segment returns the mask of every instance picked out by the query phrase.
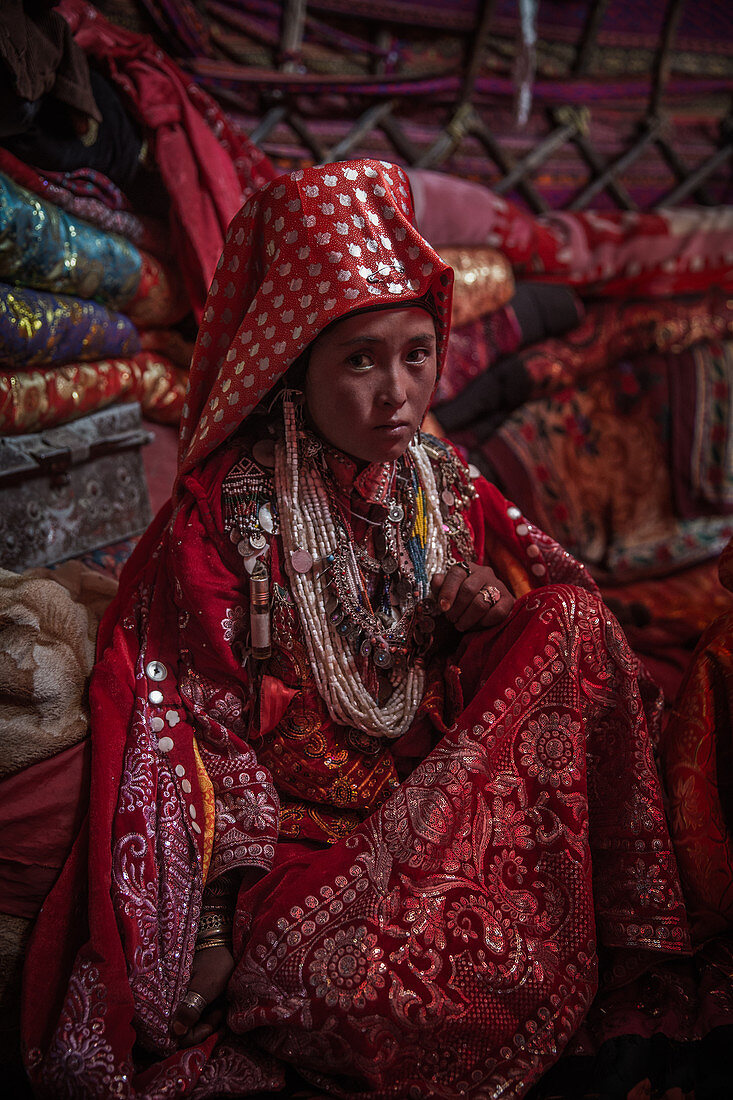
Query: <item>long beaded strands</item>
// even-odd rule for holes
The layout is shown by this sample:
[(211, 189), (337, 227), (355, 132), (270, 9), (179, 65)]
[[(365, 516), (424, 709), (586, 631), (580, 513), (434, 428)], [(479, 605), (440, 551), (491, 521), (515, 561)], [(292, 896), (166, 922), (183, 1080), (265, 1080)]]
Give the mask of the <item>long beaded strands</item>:
[[(283, 404), (285, 439), (276, 445), (275, 482), (280, 514), (286, 567), (303, 628), (310, 663), (319, 691), (335, 721), (394, 739), (408, 730), (424, 692), (425, 670), (419, 661), (401, 671), (389, 670), (392, 692), (386, 703), (381, 707), (363, 682), (348, 637), (338, 630), (327, 612), (325, 596), (316, 576), (337, 556), (344, 572), (343, 582), (356, 597), (366, 589), (353, 544), (336, 526), (327, 490), (317, 463), (299, 456), (299, 439), (303, 436), (292, 394), (286, 394)], [(426, 581), (445, 566), (447, 547), (432, 466), (421, 446), (412, 444), (410, 454), (421, 490), (420, 497), (424, 526), (424, 567)]]

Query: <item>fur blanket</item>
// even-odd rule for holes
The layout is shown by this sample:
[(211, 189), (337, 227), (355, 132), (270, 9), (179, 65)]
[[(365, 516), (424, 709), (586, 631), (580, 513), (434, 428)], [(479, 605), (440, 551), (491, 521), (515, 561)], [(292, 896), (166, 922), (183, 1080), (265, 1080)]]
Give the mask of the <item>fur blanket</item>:
[(0, 778), (5, 778), (40, 760), (45, 759), (81, 741), (87, 734), (86, 684), (93, 665), (97, 630), (102, 614), (115, 593), (118, 582), (73, 560), (53, 570), (37, 569), (20, 575), (0, 568), (0, 727), (4, 731), (0, 745)]

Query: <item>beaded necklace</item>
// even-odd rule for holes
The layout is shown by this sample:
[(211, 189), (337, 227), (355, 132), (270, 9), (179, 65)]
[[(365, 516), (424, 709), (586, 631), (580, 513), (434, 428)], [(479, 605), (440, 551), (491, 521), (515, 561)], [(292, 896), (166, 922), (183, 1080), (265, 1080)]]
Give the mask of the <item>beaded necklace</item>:
[[(356, 545), (348, 518), (337, 506), (326, 468), (313, 439), (305, 429), (292, 393), (286, 393), (283, 403), (284, 438), (276, 443), (275, 480), (287, 572), (303, 629), (308, 656), (318, 689), (334, 720), (384, 737), (397, 738), (409, 728), (424, 693), (425, 669), (422, 655), (431, 641), (435, 609), (429, 597), (429, 579), (444, 568), (447, 557), (447, 540), (442, 518), (438, 491), (430, 459), (421, 443), (411, 443), (404, 457), (395, 464), (386, 522), (380, 527), (386, 550), (380, 562)], [(384, 574), (381, 598), (374, 609), (363, 569), (374, 574), (378, 568)], [(379, 700), (379, 676), (387, 678), (391, 695), (382, 705)]]

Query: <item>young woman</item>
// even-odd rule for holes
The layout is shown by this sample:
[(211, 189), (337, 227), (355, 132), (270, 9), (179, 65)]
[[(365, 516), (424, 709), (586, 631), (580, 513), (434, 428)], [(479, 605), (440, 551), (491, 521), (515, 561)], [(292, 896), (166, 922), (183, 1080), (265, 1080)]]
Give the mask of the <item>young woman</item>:
[(293, 1069), (321, 1095), (373, 1097), (521, 1096), (558, 1056), (587, 1010), (596, 989), (598, 946), (681, 952), (687, 930), (650, 742), (658, 701), (586, 572), (439, 441), (419, 433), (447, 346), (452, 274), (414, 229), (407, 178), (397, 167), (364, 160), (295, 172), (264, 187), (234, 219), (209, 297), (196, 349), (175, 494), (133, 555), (102, 631), (92, 690), (93, 781), (89, 826), (40, 917), (28, 964), (25, 1009), (26, 1059), (38, 1095), (80, 1097), (241, 1096), (291, 1088)]

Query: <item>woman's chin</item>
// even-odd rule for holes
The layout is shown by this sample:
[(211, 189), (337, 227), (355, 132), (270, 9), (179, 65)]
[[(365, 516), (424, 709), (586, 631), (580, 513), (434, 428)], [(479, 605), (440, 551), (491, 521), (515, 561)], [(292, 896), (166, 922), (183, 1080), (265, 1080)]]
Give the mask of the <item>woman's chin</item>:
[(414, 434), (414, 430), (408, 425), (401, 425), (396, 427), (380, 427), (372, 430), (368, 444), (364, 448), (364, 452), (373, 455), (368, 461), (375, 462), (392, 461), (402, 456), (407, 449)]
[(342, 433), (328, 435), (321, 433), (323, 438), (334, 447), (361, 464), (393, 461), (401, 457), (407, 449), (415, 433), (409, 425), (402, 426), (375, 428), (359, 435)]

